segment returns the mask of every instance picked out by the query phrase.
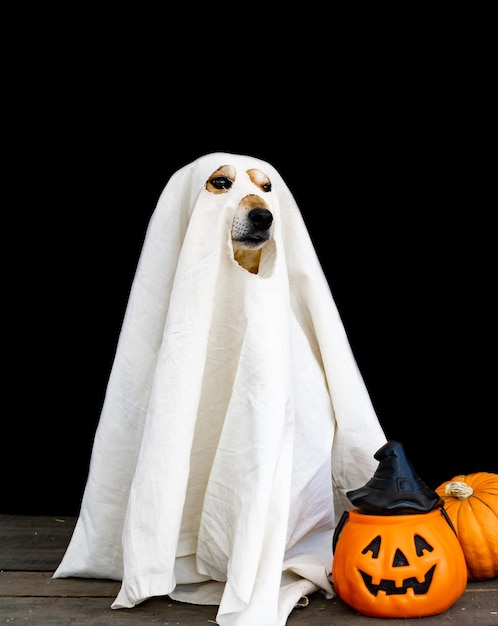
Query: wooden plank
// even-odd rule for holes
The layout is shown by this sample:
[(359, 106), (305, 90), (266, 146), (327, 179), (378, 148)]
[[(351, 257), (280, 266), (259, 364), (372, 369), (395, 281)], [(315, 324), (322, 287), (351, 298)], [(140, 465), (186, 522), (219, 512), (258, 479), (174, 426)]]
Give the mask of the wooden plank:
[[(161, 624), (165, 626), (207, 626), (215, 624), (217, 607), (176, 603), (166, 596), (148, 600), (132, 609), (111, 610), (111, 605), (119, 590), (120, 583), (116, 581), (79, 578), (52, 579), (52, 575), (68, 544), (76, 521), (75, 517), (24, 516), (0, 515), (0, 624), (21, 623), (30, 626), (121, 626)], [(486, 581), (470, 583), (461, 598), (444, 614), (422, 618), (425, 626), (443, 626), (450, 623), (456, 626), (498, 626), (498, 578)], [(372, 619), (359, 614), (337, 598), (326, 601), (320, 593), (310, 595), (308, 607), (294, 609), (287, 621), (288, 626), (372, 626)], [(406, 624), (406, 620), (375, 618), (375, 626), (392, 626), (394, 622)]]
[(118, 593), (121, 585), (119, 581), (79, 578), (64, 578), (52, 579), (53, 572), (16, 572), (0, 572), (0, 597), (7, 597), (104, 597), (114, 599)]
[(108, 598), (16, 598), (10, 599), (0, 598), (0, 623), (21, 623), (28, 626), (113, 626), (140, 626), (158, 624), (176, 626), (211, 626), (216, 623), (215, 619), (217, 607), (210, 606), (183, 605), (179, 608), (177, 604), (166, 598), (154, 598), (132, 609), (111, 610)]
[[(211, 626), (216, 623), (216, 613), (217, 607), (182, 604), (171, 601), (168, 597), (153, 598), (131, 609), (111, 610), (108, 598), (99, 597), (95, 598), (58, 598), (25, 597), (21, 598), (0, 598), (0, 623), (21, 623), (30, 626), (136, 626), (159, 624), (166, 626)], [(308, 607), (294, 609), (287, 621), (287, 626), (372, 626), (372, 618), (359, 614), (348, 607), (338, 599), (326, 600), (319, 596), (314, 595)], [(429, 616), (422, 618), (424, 626), (443, 626), (448, 623), (457, 626), (494, 626), (498, 625), (496, 594), (471, 592), (472, 598), (466, 595), (445, 613), (435, 616)], [(375, 618), (375, 626), (390, 626), (407, 623), (406, 619), (393, 619)]]
[(76, 517), (24, 516), (0, 514), (0, 570), (37, 571), (51, 571), (56, 569), (70, 540), (76, 521)]

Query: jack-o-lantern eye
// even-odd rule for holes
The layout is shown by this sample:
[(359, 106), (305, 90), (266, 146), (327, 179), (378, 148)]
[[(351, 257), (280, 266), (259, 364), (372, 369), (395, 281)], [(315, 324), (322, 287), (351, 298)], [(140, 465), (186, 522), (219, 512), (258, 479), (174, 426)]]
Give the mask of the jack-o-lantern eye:
[(424, 551), (425, 550), (429, 552), (433, 552), (433, 548), (424, 538), (417, 534), (414, 539), (415, 543), (415, 547), (417, 556), (422, 556)]
[[(424, 551), (431, 552), (433, 551), (433, 547), (422, 537), (417, 534), (414, 537), (414, 542), (416, 555), (420, 557), (423, 556)], [(362, 550), (362, 554), (366, 554), (370, 552), (373, 559), (379, 558), (379, 554), (381, 546), (381, 538), (379, 534)], [(398, 547), (395, 552), (392, 565), (394, 567), (409, 566), (409, 561), (400, 549)]]
[(362, 554), (366, 554), (366, 553), (371, 551), (372, 553), (372, 558), (376, 559), (377, 557), (378, 559), (381, 543), (381, 539), (380, 535), (378, 535), (362, 550)]

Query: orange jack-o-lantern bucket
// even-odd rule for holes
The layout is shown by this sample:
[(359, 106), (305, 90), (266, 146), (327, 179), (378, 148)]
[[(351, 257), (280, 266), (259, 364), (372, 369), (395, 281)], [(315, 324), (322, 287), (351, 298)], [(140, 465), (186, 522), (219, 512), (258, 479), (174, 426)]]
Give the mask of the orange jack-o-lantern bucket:
[(399, 443), (389, 442), (375, 454), (382, 460), (376, 473), (366, 486), (348, 493), (348, 497), (360, 509), (345, 511), (334, 533), (333, 548), (332, 577), (334, 588), (340, 598), (362, 614), (375, 617), (398, 618), (415, 618), (442, 613), (455, 603), (465, 590), (467, 579), (467, 569), (464, 555), (456, 534), (442, 506), (439, 497), (415, 475)]
[(443, 509), (438, 508), (427, 513), (389, 516), (366, 515), (354, 510), (348, 512), (336, 544), (332, 567), (332, 577), (335, 590), (341, 599), (361, 613), (376, 617), (406, 618), (427, 616), (442, 613), (455, 603), (465, 590), (467, 581), (466, 564), (458, 539), (443, 513)]

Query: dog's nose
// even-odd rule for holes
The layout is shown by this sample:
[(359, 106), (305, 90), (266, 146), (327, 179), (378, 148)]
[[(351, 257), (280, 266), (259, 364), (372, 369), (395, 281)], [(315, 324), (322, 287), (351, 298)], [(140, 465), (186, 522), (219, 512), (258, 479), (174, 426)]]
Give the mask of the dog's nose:
[(269, 210), (261, 208), (254, 208), (249, 212), (248, 216), (253, 225), (259, 230), (267, 230), (271, 226), (273, 219), (273, 215)]

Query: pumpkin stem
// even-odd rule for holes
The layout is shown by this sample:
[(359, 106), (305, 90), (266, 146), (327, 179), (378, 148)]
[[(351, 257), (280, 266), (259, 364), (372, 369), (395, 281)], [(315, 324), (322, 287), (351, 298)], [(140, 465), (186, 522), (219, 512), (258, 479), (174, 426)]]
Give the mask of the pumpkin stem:
[(469, 485), (464, 482), (455, 481), (449, 483), (445, 488), (445, 494), (456, 497), (459, 500), (466, 500), (472, 496), (473, 492), (473, 488)]

